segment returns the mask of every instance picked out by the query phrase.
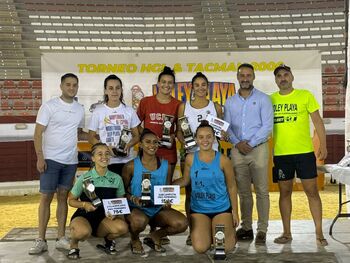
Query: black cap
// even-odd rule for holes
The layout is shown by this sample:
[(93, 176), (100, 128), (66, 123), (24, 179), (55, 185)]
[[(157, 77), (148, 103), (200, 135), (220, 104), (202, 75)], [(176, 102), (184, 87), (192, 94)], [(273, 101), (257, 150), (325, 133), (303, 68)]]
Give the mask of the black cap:
[(275, 76), (276, 76), (279, 70), (283, 69), (289, 72), (291, 72), (291, 68), (288, 66), (284, 64), (280, 64), (274, 71), (275, 72), (273, 72)]

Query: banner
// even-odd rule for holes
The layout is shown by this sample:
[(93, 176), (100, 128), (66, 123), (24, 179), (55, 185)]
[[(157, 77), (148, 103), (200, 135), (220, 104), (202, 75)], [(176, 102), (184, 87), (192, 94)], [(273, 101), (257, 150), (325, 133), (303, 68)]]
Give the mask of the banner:
[(319, 51), (265, 51), (261, 52), (206, 52), (172, 53), (43, 53), (42, 59), (43, 102), (60, 94), (60, 77), (64, 74), (70, 72), (76, 74), (79, 78), (78, 101), (85, 106), (87, 124), (90, 118), (89, 108), (92, 104), (102, 100), (104, 91), (103, 82), (108, 75), (115, 74), (122, 80), (124, 96), (126, 104), (131, 105), (135, 108), (142, 97), (151, 95), (156, 92), (157, 77), (165, 65), (175, 69), (176, 75), (176, 83), (173, 93), (174, 97), (182, 101), (189, 100), (191, 93), (191, 78), (199, 71), (206, 75), (210, 82), (209, 99), (224, 105), (228, 97), (233, 95), (239, 86), (236, 75), (238, 66), (243, 63), (251, 63), (255, 68), (256, 77), (254, 83), (255, 87), (269, 94), (278, 90), (277, 86), (274, 81), (273, 71), (279, 64), (284, 63), (291, 67), (295, 78), (294, 83), (294, 88), (307, 89), (313, 93), (322, 108), (321, 55)]

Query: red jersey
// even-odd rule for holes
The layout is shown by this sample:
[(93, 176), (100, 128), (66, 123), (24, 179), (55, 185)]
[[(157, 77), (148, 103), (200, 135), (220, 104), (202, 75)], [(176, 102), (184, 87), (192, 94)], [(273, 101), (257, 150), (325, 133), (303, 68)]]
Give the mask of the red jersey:
[[(137, 110), (137, 114), (144, 127), (149, 129), (152, 131), (160, 138), (162, 137), (163, 125), (163, 114), (174, 116), (171, 128), (170, 130), (171, 134), (174, 134), (174, 127), (177, 122), (178, 114), (178, 108), (181, 102), (178, 100), (172, 97), (170, 102), (166, 104), (162, 104), (157, 100), (156, 95), (150, 96), (141, 99), (139, 106)], [(157, 154), (158, 156), (168, 160), (169, 164), (173, 164), (177, 162), (176, 142), (174, 142), (171, 148), (161, 147), (158, 149)]]

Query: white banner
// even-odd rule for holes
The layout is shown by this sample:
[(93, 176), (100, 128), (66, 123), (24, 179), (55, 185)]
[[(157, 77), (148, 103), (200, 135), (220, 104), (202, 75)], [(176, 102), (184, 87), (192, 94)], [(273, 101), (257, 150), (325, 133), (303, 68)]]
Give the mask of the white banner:
[(122, 79), (125, 102), (129, 105), (133, 105), (136, 109), (139, 99), (155, 92), (158, 75), (165, 65), (175, 69), (177, 84), (173, 92), (174, 98), (184, 101), (190, 97), (190, 82), (193, 76), (199, 71), (206, 75), (211, 83), (209, 98), (223, 105), (228, 97), (233, 95), (238, 86), (236, 75), (237, 67), (241, 64), (246, 62), (255, 65), (256, 78), (254, 82), (255, 87), (269, 94), (279, 90), (274, 82), (273, 69), (283, 62), (291, 67), (295, 78), (294, 87), (312, 91), (322, 108), (321, 55), (319, 51), (269, 51), (262, 52), (207, 52), (185, 53), (43, 53), (42, 60), (43, 101), (46, 101), (52, 97), (60, 95), (60, 77), (67, 72), (75, 73), (79, 78), (79, 84), (78, 101), (85, 105), (87, 124), (90, 116), (90, 105), (102, 99), (104, 87), (103, 82), (108, 75), (115, 74)]

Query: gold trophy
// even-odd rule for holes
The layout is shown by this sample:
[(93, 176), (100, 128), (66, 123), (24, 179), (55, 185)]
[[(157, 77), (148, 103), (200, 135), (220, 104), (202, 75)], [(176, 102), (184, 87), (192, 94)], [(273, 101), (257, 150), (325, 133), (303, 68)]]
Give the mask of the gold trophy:
[(143, 173), (142, 175), (142, 179), (141, 188), (142, 186), (141, 194), (141, 198), (140, 198), (142, 206), (149, 206), (151, 203), (151, 174), (149, 173)]
[(100, 198), (96, 195), (95, 191), (95, 187), (91, 180), (91, 176), (87, 176), (89, 177), (84, 178), (83, 183), (83, 188), (84, 192), (89, 199), (90, 199), (92, 204), (94, 207), (98, 207), (102, 205), (102, 202)]
[(174, 117), (174, 116), (164, 114), (163, 117), (163, 128), (162, 137), (160, 143), (162, 146), (169, 147), (169, 149), (172, 145), (170, 131)]
[(128, 155), (128, 154), (125, 150), (127, 144), (130, 142), (131, 138), (131, 130), (124, 128), (123, 129), (121, 132), (120, 139), (119, 137), (119, 142), (117, 147), (112, 148), (113, 152), (116, 156), (119, 156), (124, 157)]
[(189, 149), (197, 145), (196, 144), (196, 143), (187, 118), (188, 117), (184, 116), (180, 118), (179, 119), (179, 125), (183, 134), (185, 142), (185, 149)]
[(214, 256), (214, 260), (224, 260), (226, 259), (225, 248), (225, 235), (224, 233), (225, 227), (223, 224), (219, 224), (215, 226), (215, 245), (214, 243), (215, 249)]

